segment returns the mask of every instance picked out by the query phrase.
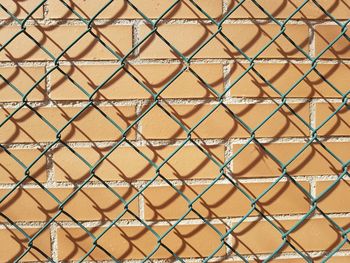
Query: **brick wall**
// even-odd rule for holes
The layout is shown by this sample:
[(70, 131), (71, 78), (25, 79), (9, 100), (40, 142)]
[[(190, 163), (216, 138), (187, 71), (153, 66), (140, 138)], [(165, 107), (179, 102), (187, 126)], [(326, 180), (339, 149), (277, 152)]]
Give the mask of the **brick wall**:
[[(80, 17), (67, 8), (60, 0), (35, 0), (13, 1), (3, 0), (0, 6), (0, 43), (5, 46), (0, 52), (0, 212), (0, 261), (74, 261), (89, 253), (85, 260), (111, 262), (117, 259), (138, 262), (157, 249), (151, 258), (156, 262), (164, 262), (172, 257), (171, 251), (186, 262), (201, 262), (209, 256), (215, 262), (238, 262), (240, 254), (250, 262), (261, 262), (277, 251), (275, 262), (320, 262), (333, 252), (330, 262), (350, 262), (350, 246), (338, 226), (347, 232), (350, 222), (350, 191), (347, 168), (350, 157), (350, 129), (349, 92), (350, 54), (349, 37), (341, 36), (329, 50), (323, 51), (340, 33), (350, 15), (350, 0), (329, 1), (325, 0), (309, 1), (282, 28), (249, 0), (240, 5), (238, 0), (182, 0), (153, 0), (113, 1), (95, 19), (90, 28), (88, 22), (109, 1), (78, 0), (66, 2)], [(256, 2), (282, 24), (305, 0), (276, 1), (262, 0)], [(173, 3), (173, 8), (161, 19), (156, 32), (132, 5), (154, 22)], [(196, 7), (195, 3), (217, 22), (227, 15), (220, 30)], [(24, 19), (37, 5), (41, 5), (22, 26), (15, 18)], [(282, 29), (284, 33), (260, 52)], [(155, 233), (160, 236), (169, 231), (158, 245)], [(316, 70), (311, 70), (314, 57), (318, 57)], [(186, 64), (179, 54), (193, 59)], [(207, 45), (198, 50), (199, 45), (207, 41)], [(126, 56), (122, 63), (116, 58)], [(286, 238), (281, 237), (290, 229)]]

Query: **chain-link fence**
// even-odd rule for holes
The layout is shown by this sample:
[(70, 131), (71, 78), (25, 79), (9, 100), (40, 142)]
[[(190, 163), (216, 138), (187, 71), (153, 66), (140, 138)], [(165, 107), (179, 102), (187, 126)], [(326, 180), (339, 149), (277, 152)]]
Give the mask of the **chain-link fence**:
[[(129, 220), (150, 235), (139, 243), (140, 261), (148, 262), (164, 249), (175, 261), (184, 262), (190, 257), (165, 242), (169, 236), (176, 241), (174, 234), (182, 240), (187, 235), (176, 230), (192, 213), (200, 224), (210, 228), (213, 233), (204, 241), (212, 244), (210, 253), (202, 253), (201, 262), (232, 257), (248, 262), (249, 256), (260, 251), (242, 252), (231, 238), (244, 231), (240, 227), (253, 216), (267, 222), (280, 237), (279, 246), (271, 253), (265, 253), (261, 261), (268, 262), (286, 250), (308, 262), (313, 262), (312, 257), (292, 240), (291, 235), (316, 214), (327, 221), (335, 230), (340, 238), (336, 244), (324, 254), (321, 261), (327, 261), (347, 245), (349, 229), (341, 225), (319, 207), (318, 203), (349, 175), (348, 168), (349, 160), (343, 160), (324, 143), (324, 136), (319, 136), (319, 131), (342, 111), (347, 111), (350, 89), (334, 85), (323, 72), (318, 70), (319, 62), (340, 41), (345, 42), (344, 50), (348, 53), (350, 40), (347, 34), (348, 19), (338, 19), (318, 1), (302, 1), (283, 19), (268, 11), (259, 0), (242, 0), (232, 4), (223, 3), (226, 10), (222, 16), (213, 17), (207, 7), (194, 0), (185, 1), (175, 0), (157, 17), (148, 17), (134, 1), (113, 0), (95, 3), (99, 11), (88, 15), (72, 1), (59, 1), (68, 22), (54, 22), (51, 26), (49, 18), (33, 19), (38, 10), (43, 9), (46, 16), (48, 0), (39, 1), (26, 15), (21, 15), (20, 7), (15, 13), (7, 7), (7, 0), (0, 4), (0, 8), (6, 18), (2, 20), (0, 57), (3, 65), (16, 68), (26, 63), (33, 63), (45, 67), (45, 71), (28, 86), (30, 82), (18, 83), (26, 89), (18, 88), (13, 79), (2, 72), (1, 79), (8, 89), (2, 96), (3, 112), (0, 127), (1, 148), (4, 155), (1, 164), (4, 169), (13, 161), (21, 167), (10, 183), (1, 179), (5, 189), (0, 198), (3, 227), (19, 232), (16, 241), (22, 252), (5, 261), (22, 261), (34, 252), (36, 260), (43, 257), (48, 261), (62, 260), (54, 250), (57, 243), (54, 237), (58, 228), (69, 230), (72, 223), (81, 230), (75, 240), (84, 239), (85, 249), (80, 255), (79, 261), (95, 260), (90, 256), (98, 250), (104, 259), (118, 262), (124, 260), (123, 253), (114, 253), (111, 231)], [(196, 195), (189, 196), (163, 169), (188, 145), (196, 147), (215, 168), (216, 173)], [(161, 181), (172, 188), (180, 198), (186, 202), (186, 211), (163, 227), (162, 234), (155, 230), (154, 222), (135, 210), (134, 203), (142, 197), (147, 189), (157, 181)], [(303, 153), (317, 143), (341, 168), (334, 181), (325, 189), (315, 195), (296, 178), (290, 168)], [(231, 164), (253, 143), (279, 167), (280, 174), (269, 181), (264, 190), (255, 196), (242, 185), (239, 177), (235, 177)], [(255, 74), (268, 92), (274, 92), (275, 96), (266, 99), (274, 102), (274, 106), (259, 123), (248, 123), (236, 109), (231, 107), (229, 94), (233, 91), (240, 80), (250, 74)], [(294, 101), (290, 97), (300, 83), (306, 80), (310, 74), (315, 74), (334, 92), (337, 104), (326, 118), (314, 124), (296, 109)], [(136, 55), (155, 38), (168, 48), (179, 63), (178, 71), (160, 85), (159, 89), (155, 91), (151, 84), (143, 81), (133, 68), (133, 64), (143, 62)], [(147, 172), (140, 172), (140, 182), (131, 182), (135, 189), (127, 197), (114, 188), (112, 177), (106, 180), (106, 174), (99, 174), (99, 167), (122, 147), (129, 147), (145, 162), (145, 166), (152, 170), (152, 175), (143, 177)], [(241, 216), (225, 220), (226, 228), (218, 227), (216, 219), (203, 214), (195, 207), (209, 190), (222, 181), (243, 195), (251, 207)], [(185, 114), (174, 114), (163, 95), (171, 89), (173, 84), (185, 73), (195, 77), (211, 98), (201, 99), (197, 105), (206, 104), (210, 106), (204, 114), (188, 125), (183, 120)], [(197, 55), (219, 37), (232, 56), (227, 58), (218, 58), (214, 61), (225, 64), (227, 60), (246, 62), (246, 69), (229, 81), (223, 77), (224, 89), (219, 91), (207, 82), (208, 75), (200, 76), (193, 67), (198, 59)], [(264, 210), (263, 198), (282, 181), (287, 181), (297, 187), (310, 205), (308, 210), (287, 227), (282, 226)], [(264, 53), (283, 38), (281, 49), (288, 45), (299, 54), (297, 58), (291, 53), (285, 52), (284, 59), (288, 62), (293, 59), (307, 66), (301, 77), (293, 80), (293, 84), (282, 91), (262, 75), (257, 66)], [(83, 179), (74, 183), (74, 190), (63, 196), (53, 190), (60, 184), (49, 179), (46, 183), (35, 175), (37, 166), (45, 158), (52, 155), (57, 149), (66, 150), (68, 166), (70, 158), (78, 158), (87, 171)], [(102, 186), (112, 194), (109, 199), (113, 203), (121, 203), (119, 214), (100, 222), (87, 223), (75, 216), (73, 211), (66, 208), (70, 201), (87, 187), (96, 184)], [(9, 206), (17, 206), (16, 200), (11, 196), (27, 185), (41, 189), (47, 193), (44, 198), (54, 202), (55, 212), (50, 214), (43, 223), (33, 223), (35, 231), (29, 230), (25, 222), (13, 218), (6, 212)], [(238, 136), (239, 147), (226, 151), (224, 161), (218, 160), (206, 145), (210, 140), (202, 140), (199, 130), (205, 131), (207, 120), (215, 117), (215, 113), (223, 109), (248, 136)], [(260, 133), (262, 129), (276, 129), (271, 123), (282, 110), (288, 112), (287, 119), (293, 117), (300, 129), (309, 133), (298, 141), (302, 146), (287, 160), (281, 160), (278, 152), (270, 151)], [(264, 16), (263, 22), (253, 16), (253, 24), (263, 24), (267, 22), (279, 28), (263, 45), (254, 51), (239, 44), (241, 32), (225, 32), (225, 25), (237, 23), (231, 18), (247, 3)], [(321, 14), (320, 23), (336, 25), (336, 35), (322, 50), (310, 51), (305, 47), (313, 42), (301, 43), (288, 33), (288, 25), (300, 25), (300, 16), (310, 3)], [(192, 24), (192, 20), (174, 21), (170, 15), (185, 3), (199, 16), (194, 21), (211, 27), (207, 37), (201, 39), (190, 51), (184, 52), (169, 40), (166, 32), (161, 30), (162, 24)], [(139, 106), (133, 118), (121, 110), (117, 117), (105, 108), (108, 102), (99, 96), (101, 91), (115, 88), (118, 95), (118, 87), (110, 87), (110, 82), (120, 74), (128, 75), (145, 95), (143, 100), (135, 99)], [(73, 50), (88, 53), (99, 46), (97, 53), (88, 57), (102, 60), (107, 57), (113, 70), (94, 88), (82, 86), (66, 68), (70, 61), (79, 61)], [(143, 130), (138, 130), (139, 125), (148, 116), (153, 116), (151, 121), (158, 124), (150, 128), (150, 134), (158, 129), (172, 129), (151, 114), (155, 109), (173, 120), (171, 125), (177, 125), (181, 139), (153, 140), (161, 146), (169, 143), (173, 145), (160, 162), (142, 149), (147, 143), (142, 144)], [(47, 91), (41, 86), (50, 85), (53, 74), (61, 73), (64, 79), (80, 91), (78, 100), (72, 90), (72, 98), (66, 98), (67, 103), (74, 106), (75, 99), (82, 102), (70, 112), (62, 112), (63, 119), (54, 118), (41, 108), (57, 106), (56, 101), (39, 102), (30, 98), (40, 90), (43, 97), (47, 98)], [(73, 146), (83, 137), (70, 135), (71, 129), (78, 133), (85, 133), (77, 121), (84, 119), (93, 123), (86, 115), (93, 110), (105, 124), (91, 123), (86, 126), (96, 148), (103, 139), (95, 134), (111, 129), (113, 134), (103, 153), (93, 162)], [(133, 36), (131, 49), (121, 52), (118, 48), (127, 36), (122, 34), (116, 43), (108, 39), (98, 29), (106, 24), (115, 26), (119, 23), (134, 25), (145, 24), (149, 30), (143, 35), (131, 30), (124, 33)], [(47, 35), (39, 40), (33, 28), (41, 29), (43, 22), (54, 28), (77, 24), (85, 26), (73, 39), (58, 52), (52, 44), (47, 44), (51, 37), (63, 38), (71, 33), (69, 26), (60, 34)], [(101, 14), (118, 1), (134, 14), (133, 20), (101, 19)], [(33, 147), (40, 150), (30, 164), (14, 151), (19, 147)], [(47, 231), (51, 231), (51, 252), (36, 243)], [(88, 36), (94, 40), (93, 45), (85, 47), (82, 40)], [(137, 233), (124, 233), (125, 239), (132, 243)], [(135, 166), (136, 158), (124, 160), (124, 165)], [(20, 98), (16, 103), (7, 98), (9, 92)], [(222, 138), (218, 142), (231, 144), (230, 139)], [(27, 134), (20, 140), (15, 136), (22, 133)], [(52, 168), (52, 160), (43, 165)], [(58, 217), (66, 216), (64, 222), (59, 222)], [(131, 86), (129, 100), (133, 99), (133, 91)], [(103, 229), (99, 232), (93, 229), (102, 225)], [(111, 102), (118, 106), (118, 97)], [(284, 138), (278, 135), (272, 141)], [(90, 194), (91, 201), (98, 197)], [(301, 98), (305, 103), (311, 98)], [(109, 241), (101, 241), (107, 235)], [(67, 254), (65, 260), (73, 259)], [(158, 199), (164, 198), (160, 192)], [(145, 244), (153, 248), (145, 249)], [(6, 28), (16, 29), (8, 32)], [(234, 131), (229, 137), (235, 137)], [(256, 43), (262, 38), (258, 36)], [(25, 124), (27, 128), (20, 128)]]

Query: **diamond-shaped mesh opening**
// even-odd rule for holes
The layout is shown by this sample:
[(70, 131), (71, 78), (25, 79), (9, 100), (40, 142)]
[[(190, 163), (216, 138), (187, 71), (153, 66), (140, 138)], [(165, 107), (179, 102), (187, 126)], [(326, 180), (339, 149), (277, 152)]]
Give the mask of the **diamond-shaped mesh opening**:
[(31, 261), (135, 261), (218, 262), (245, 261), (268, 262), (278, 257), (285, 261), (324, 262), (339, 255), (346, 261), (349, 250), (348, 197), (349, 191), (349, 91), (347, 78), (349, 71), (349, 25), (350, 9), (346, 0), (332, 1), (321, 0), (303, 1), (233, 0), (214, 1), (204, 0), (156, 0), (94, 1), (42, 0), (38, 1), (6, 1), (0, 4), (0, 238), (0, 261), (8, 262)]

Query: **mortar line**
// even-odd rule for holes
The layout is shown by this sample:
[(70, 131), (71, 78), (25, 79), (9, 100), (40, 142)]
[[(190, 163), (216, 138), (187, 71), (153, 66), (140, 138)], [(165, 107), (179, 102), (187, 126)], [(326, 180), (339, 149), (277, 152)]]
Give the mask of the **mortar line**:
[(56, 222), (52, 222), (49, 227), (50, 231), (51, 249), (51, 256), (53, 261), (55, 262), (59, 262), (58, 257), (58, 237), (57, 233), (58, 227)]
[[(154, 58), (154, 59), (134, 57), (131, 57), (127, 60), (128, 64), (141, 66), (144, 65), (155, 65), (162, 64), (169, 65), (167, 64), (178, 65), (183, 63), (177, 58), (167, 58), (163, 59)], [(120, 65), (120, 62), (113, 60), (90, 60), (86, 59), (74, 60), (70, 60), (68, 61), (63, 59), (59, 61), (62, 67), (71, 65), (73, 64), (79, 66), (93, 66)], [(193, 58), (191, 61), (191, 65), (212, 64), (237, 63), (245, 64), (249, 65), (251, 63), (247, 60), (242, 58)], [(291, 63), (301, 65), (311, 65), (311, 61), (307, 59), (303, 58), (295, 58), (291, 59), (281, 58), (275, 58), (271, 59), (267, 58), (258, 58), (253, 62), (256, 64), (282, 64)], [(18, 66), (29, 67), (37, 67), (49, 65), (54, 66), (53, 62), (50, 60), (27, 60), (25, 61), (12, 62), (10, 61), (0, 61), (0, 67), (14, 67)], [(318, 60), (318, 65), (330, 65), (339, 64), (350, 65), (350, 59), (343, 58), (345, 59), (322, 59)]]
[[(190, 187), (192, 186), (199, 185), (203, 186), (211, 184), (214, 178), (203, 178), (185, 179), (187, 180), (179, 179), (167, 179), (175, 186), (181, 186), (185, 184)], [(292, 175), (293, 179), (297, 182), (309, 182), (311, 178), (318, 182), (324, 181), (328, 182), (335, 181), (340, 175), (334, 174), (332, 175)], [(150, 180), (136, 180), (129, 182), (121, 180), (105, 180), (106, 184), (110, 187), (127, 188), (131, 186), (140, 189)], [(275, 176), (253, 177), (239, 178), (235, 180), (241, 184), (252, 184), (271, 183), (275, 182), (278, 177), (277, 175)], [(74, 183), (67, 181), (51, 181), (49, 182), (42, 182), (41, 184), (49, 189), (58, 188), (73, 189), (80, 183)], [(102, 188), (106, 188), (103, 184), (93, 179), (84, 186), (87, 189)], [(158, 179), (153, 182), (152, 187), (159, 187), (170, 186), (161, 179)], [(35, 183), (26, 183), (20, 189), (42, 189)], [(233, 185), (226, 178), (222, 178), (217, 181), (217, 185)], [(11, 189), (15, 185), (12, 183), (0, 183), (0, 189)], [(289, 181), (287, 178), (283, 178), (279, 181), (282, 183)], [(348, 182), (350, 179), (342, 179)]]
[[(90, 103), (88, 100), (50, 100), (27, 102), (27, 104), (33, 107), (46, 109), (44, 108), (79, 108), (84, 107)], [(278, 98), (268, 98), (230, 97), (228, 95), (223, 98), (223, 104), (229, 106), (238, 105), (258, 105), (262, 104), (275, 105), (277, 106), (282, 103), (282, 99)], [(172, 106), (178, 106), (189, 105), (193, 106), (198, 105), (206, 105), (204, 106), (216, 105), (220, 103), (214, 98), (186, 98), (178, 99), (170, 98), (160, 99), (159, 104), (165, 106), (168, 104)], [(142, 104), (144, 106), (154, 102), (152, 99), (127, 99), (117, 100), (93, 101), (93, 104), (98, 107), (113, 107), (117, 106), (121, 107), (126, 106), (136, 106)], [(342, 98), (330, 98), (329, 99), (317, 98), (312, 99), (312, 101), (308, 98), (287, 98), (286, 103), (290, 105), (297, 104), (323, 103), (333, 104), (342, 103)], [(23, 105), (23, 102), (0, 102), (0, 107), (4, 109), (15, 109)]]
[[(304, 137), (289, 137), (281, 138), (265, 137), (261, 137), (256, 139), (263, 144), (304, 144), (308, 142), (310, 138)], [(186, 139), (177, 139), (175, 140), (151, 140), (143, 141), (129, 140), (134, 146), (139, 147), (145, 147), (172, 146), (176, 147), (183, 143)], [(42, 149), (48, 146), (52, 142), (41, 142), (39, 143), (15, 143), (9, 144), (7, 143), (1, 144), (5, 147), (10, 150), (25, 150)], [(97, 141), (93, 142), (83, 141), (78, 141), (76, 142), (67, 142), (67, 146), (68, 145), (73, 148), (89, 148), (95, 146), (102, 148), (112, 147), (117, 141)], [(210, 147), (211, 146), (220, 145), (224, 146), (227, 140), (223, 139), (192, 139), (197, 143), (201, 145)], [(350, 142), (350, 137), (343, 137), (339, 136), (335, 137), (327, 137), (319, 136), (318, 138), (321, 142), (326, 143), (346, 143)], [(249, 140), (249, 138), (229, 138), (231, 145), (241, 145), (246, 144)], [(66, 147), (63, 144), (57, 143), (51, 148), (54, 149)], [(129, 148), (131, 147), (125, 144), (120, 145), (119, 148)], [(186, 147), (189, 146), (194, 146), (194, 143), (188, 142)]]
[[(304, 214), (300, 213), (298, 214), (286, 214), (270, 216), (268, 215), (265, 216), (271, 220), (274, 220), (283, 222), (290, 221), (297, 221), (303, 218)], [(212, 219), (208, 219), (208, 222), (214, 225), (226, 225), (230, 222), (234, 224), (240, 221), (243, 216), (236, 216), (238, 217), (218, 218)], [(16, 221), (16, 225), (24, 229), (36, 228), (40, 228), (46, 225), (46, 221)], [(104, 228), (109, 226), (113, 221), (105, 221), (91, 220), (89, 221), (81, 221), (83, 226), (88, 227), (99, 227)], [(144, 225), (135, 219), (124, 219), (117, 222), (116, 225), (119, 227), (139, 227)], [(161, 221), (145, 220), (146, 223), (152, 225), (152, 227), (165, 226), (170, 226), (176, 223), (178, 220), (169, 220)], [(195, 218), (197, 219), (184, 219), (177, 225), (182, 226), (187, 226), (189, 225), (194, 226), (203, 225), (204, 223), (202, 219)], [(57, 230), (61, 227), (73, 229), (79, 228), (75, 222), (71, 221), (57, 221)], [(244, 222), (248, 223), (261, 222), (269, 222), (259, 216), (248, 216)], [(338, 214), (328, 214), (330, 218), (335, 219), (346, 219), (350, 217), (350, 213), (340, 213)], [(0, 222), (0, 229), (17, 229), (9, 223)], [(320, 214), (314, 214), (310, 220), (327, 220)]]
[[(134, 187), (139, 190), (150, 180), (136, 180), (129, 182), (121, 180), (105, 180), (106, 184), (110, 187), (117, 188), (123, 188)], [(184, 180), (180, 179), (167, 179), (175, 186), (182, 186), (185, 184), (189, 187), (198, 185), (203, 186), (211, 184), (214, 178), (196, 178), (194, 179), (188, 179)], [(271, 183), (275, 182), (278, 176), (267, 176), (265, 177), (256, 177), (240, 178), (235, 180), (240, 184), (254, 184)], [(311, 176), (317, 181), (333, 181), (337, 179), (339, 175), (333, 174), (335, 175), (317, 175), (319, 176), (311, 175), (292, 175), (294, 180), (297, 182), (309, 182)], [(74, 183), (67, 181), (52, 181), (48, 182), (42, 182), (41, 184), (49, 189), (59, 188), (62, 189), (74, 189), (80, 183)], [(106, 188), (103, 184), (95, 180), (92, 180), (83, 187), (86, 189)], [(156, 179), (153, 183), (151, 187), (168, 187), (170, 186), (161, 179)], [(42, 188), (35, 183), (26, 183), (20, 189), (40, 189)], [(227, 180), (227, 179), (223, 178), (217, 181), (216, 185), (225, 185), (232, 186), (232, 183)], [(0, 189), (6, 189), (10, 190), (15, 185), (10, 183), (0, 183)], [(279, 183), (284, 183), (289, 180), (286, 178), (282, 178)], [(349, 181), (347, 178), (343, 180)]]
[[(26, 21), (26, 25), (32, 26), (39, 25), (48, 25), (53, 26), (60, 25), (81, 26), (85, 26), (87, 25), (78, 18), (58, 19), (50, 18), (46, 13), (46, 17), (42, 19), (33, 19), (31, 18)], [(131, 18), (133, 19), (123, 18), (118, 19), (100, 18), (98, 17), (94, 19), (94, 26), (107, 25), (130, 25), (135, 22), (139, 22), (143, 24), (147, 23), (141, 16), (138, 18)], [(202, 24), (207, 25), (213, 25), (212, 21), (206, 18), (195, 19), (191, 18), (173, 19), (175, 18), (163, 18), (159, 20), (159, 24), (165, 24), (200, 25)], [(230, 17), (223, 22), (224, 25), (235, 24), (248, 24), (255, 25), (253, 24), (264, 25), (269, 24), (279, 26), (273, 20), (264, 18), (230, 18)], [(333, 25), (337, 26), (337, 23), (329, 19), (298, 19), (292, 18), (285, 24), (290, 25), (296, 24), (297, 25), (304, 25), (308, 23), (315, 25)], [(5, 19), (0, 19), (0, 25), (13, 26), (20, 26), (16, 21)], [(286, 19), (276, 18), (274, 19), (280, 23), (284, 23)], [(150, 21), (155, 22), (158, 20), (155, 18), (150, 18)], [(343, 19), (336, 19), (342, 22), (347, 21), (347, 18)], [(224, 9), (228, 11), (225, 4)]]

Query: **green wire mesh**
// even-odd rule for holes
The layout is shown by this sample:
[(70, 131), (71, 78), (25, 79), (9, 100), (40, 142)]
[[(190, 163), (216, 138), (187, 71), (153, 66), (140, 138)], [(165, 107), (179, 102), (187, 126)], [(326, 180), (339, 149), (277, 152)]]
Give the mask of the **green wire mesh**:
[[(94, 32), (94, 22), (99, 16), (114, 0), (107, 1), (91, 19), (87, 19), (63, 0), (59, 0), (74, 16), (86, 25), (86, 29), (57, 56), (53, 54), (27, 32), (27, 25), (34, 13), (45, 5), (48, 0), (43, 0), (23, 19), (19, 19), (0, 3), (0, 7), (20, 28), (18, 32), (1, 44), (0, 52), (5, 52), (7, 46), (13, 42), (19, 35), (23, 34), (30, 38), (39, 48), (49, 56), (53, 65), (25, 94), (1, 74), (1, 79), (20, 95), (22, 100), (19, 106), (0, 122), (0, 131), (2, 126), (16, 118), (16, 114), (22, 109), (27, 108), (39, 117), (43, 123), (52, 129), (56, 135), (56, 139), (47, 144), (39, 156), (27, 166), (10, 151), (6, 143), (0, 145), (3, 150), (24, 169), (24, 175), (0, 200), (0, 204), (6, 201), (10, 195), (27, 181), (31, 180), (48, 194), (57, 204), (59, 211), (52, 217), (33, 235), (29, 235), (25, 229), (2, 213), (2, 218), (23, 234), (27, 241), (26, 250), (13, 261), (18, 262), (33, 249), (43, 253), (47, 260), (54, 262), (50, 255), (46, 255), (33, 243), (62, 213), (73, 221), (91, 238), (91, 248), (78, 262), (85, 261), (96, 248), (103, 250), (115, 263), (122, 260), (113, 256), (99, 242), (103, 235), (119, 222), (124, 215), (130, 214), (158, 239), (152, 251), (141, 262), (148, 262), (160, 247), (164, 248), (179, 262), (186, 261), (164, 244), (163, 240), (190, 212), (194, 212), (204, 223), (215, 231), (220, 244), (203, 262), (213, 259), (218, 251), (223, 248), (248, 263), (246, 256), (241, 254), (227, 240), (246, 219), (254, 213), (258, 214), (279, 232), (281, 237), (280, 246), (262, 262), (267, 262), (279, 255), (285, 246), (289, 246), (307, 262), (312, 262), (311, 258), (303, 251), (294, 246), (288, 237), (317, 211), (336, 229), (342, 241), (322, 259), (324, 263), (349, 242), (347, 235), (350, 229), (344, 229), (318, 207), (318, 202), (349, 174), (348, 170), (349, 160), (342, 160), (326, 146), (318, 136), (318, 131), (342, 109), (347, 109), (350, 90), (344, 93), (327, 80), (317, 68), (320, 57), (326, 52), (342, 37), (350, 41), (349, 37), (346, 33), (350, 20), (339, 21), (328, 12), (315, 0), (311, 1), (305, 0), (284, 20), (277, 19), (260, 5), (258, 0), (251, 0), (265, 15), (271, 21), (280, 27), (279, 32), (251, 58), (231, 40), (223, 31), (223, 25), (236, 10), (248, 0), (239, 1), (219, 19), (213, 18), (194, 0), (189, 0), (193, 8), (199, 11), (210, 24), (215, 26), (215, 30), (209, 38), (196, 46), (195, 50), (188, 57), (183, 54), (158, 32), (158, 27), (167, 15), (180, 4), (180, 0), (175, 1), (156, 19), (149, 18), (130, 0), (126, 1), (127, 5), (136, 11), (150, 28), (149, 33), (133, 45), (132, 49), (122, 56)], [(91, 93), (78, 84), (60, 67), (62, 57), (87, 34), (91, 35), (109, 52), (115, 57), (116, 64), (114, 72)], [(78, 89), (84, 93), (88, 103), (61, 127), (51, 122), (37, 111), (35, 105), (27, 98), (53, 71), (59, 71)], [(96, 169), (123, 143), (131, 147), (155, 169), (154, 177), (149, 180), (127, 201), (97, 174)], [(124, 129), (98, 107), (95, 96), (115, 75), (123, 70), (151, 96), (150, 104)], [(81, 183), (62, 201), (49, 189), (32, 175), (31, 171), (38, 161), (58, 145), (67, 148), (90, 168), (89, 176)], [(95, 163), (89, 162), (62, 138), (63, 131), (90, 108), (94, 108), (119, 131), (120, 135), (108, 152)], [(155, 107), (159, 107), (182, 128), (186, 136), (170, 155), (158, 164), (141, 151), (128, 137), (130, 133), (147, 114)], [(113, 193), (118, 201), (123, 203), (124, 211), (111, 221), (98, 236), (65, 211), (66, 204), (92, 180), (97, 180)], [(176, 116), (163, 107), (161, 96), (182, 73), (190, 71), (211, 93), (215, 94), (216, 102), (208, 113), (204, 116), (192, 127), (186, 127)], [(231, 109), (225, 105), (224, 98), (240, 79), (251, 72), (257, 74), (266, 85), (280, 96), (278, 106), (257, 127), (250, 127)], [(127, 69), (128, 61), (139, 48), (156, 34), (181, 60), (184, 67), (156, 93), (136, 76)], [(191, 68), (191, 63), (202, 49), (217, 36), (221, 36), (231, 48), (249, 62), (249, 66), (220, 93), (210, 85)], [(140, 196), (152, 183), (161, 178), (180, 195), (188, 204), (188, 210), (160, 236), (150, 223), (142, 219), (130, 209), (130, 204)], [(160, 171), (188, 142), (194, 145), (212, 162), (217, 166), (217, 174), (215, 179), (193, 199), (189, 198)], [(263, 77), (254, 66), (258, 57), (279, 38), (285, 38), (310, 62), (310, 68), (284, 93)], [(220, 107), (224, 107), (239, 124), (243, 126), (250, 135), (246, 142), (223, 163), (216, 160), (193, 136), (195, 129), (214, 113)], [(287, 97), (301, 81), (305, 79), (311, 72), (315, 72), (338, 94), (342, 102), (329, 117), (316, 127), (313, 127), (288, 104)], [(305, 144), (290, 160), (283, 162), (263, 145), (256, 136), (256, 132), (283, 107), (293, 113), (310, 131), (310, 136)], [(226, 179), (250, 201), (251, 209), (224, 233), (209, 220), (195, 210), (194, 205), (207, 191), (221, 179)], [(312, 57), (292, 40), (286, 33), (286, 25), (310, 2), (314, 3), (330, 21), (339, 26), (339, 34), (324, 50)], [(313, 143), (318, 144), (338, 161), (343, 169), (333, 184), (314, 198), (288, 171), (289, 166)], [(231, 176), (229, 164), (251, 143), (258, 145), (271, 158), (279, 165), (282, 172), (256, 199)], [(263, 213), (257, 204), (277, 183), (286, 178), (298, 187), (307, 197), (311, 205), (310, 210), (288, 230), (284, 230), (270, 217)]]

